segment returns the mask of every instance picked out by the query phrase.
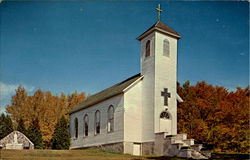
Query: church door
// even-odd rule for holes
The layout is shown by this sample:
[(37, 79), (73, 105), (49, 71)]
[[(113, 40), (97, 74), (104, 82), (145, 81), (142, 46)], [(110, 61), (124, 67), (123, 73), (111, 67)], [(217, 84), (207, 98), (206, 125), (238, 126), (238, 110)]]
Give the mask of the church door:
[(160, 132), (164, 132), (168, 134), (166, 135), (171, 135), (172, 133), (172, 124), (171, 119), (169, 113), (164, 111), (164, 112), (161, 113), (160, 118)]

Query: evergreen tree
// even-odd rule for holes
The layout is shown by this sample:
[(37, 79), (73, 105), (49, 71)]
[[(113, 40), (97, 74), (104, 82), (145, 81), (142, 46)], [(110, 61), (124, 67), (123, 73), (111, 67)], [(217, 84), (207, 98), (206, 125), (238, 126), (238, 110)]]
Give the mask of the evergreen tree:
[(32, 121), (32, 123), (29, 127), (27, 131), (27, 135), (28, 137), (33, 143), (36, 149), (43, 149), (44, 147), (43, 142), (42, 135), (39, 124), (38, 118), (36, 118), (36, 119)]
[(62, 116), (60, 120), (57, 124), (54, 132), (53, 137), (51, 141), (51, 145), (52, 149), (60, 149), (58, 150), (65, 149), (69, 149), (70, 143), (70, 136), (68, 130), (68, 124), (64, 116)]
[(0, 117), (0, 139), (4, 138), (6, 136), (12, 132), (13, 130), (13, 126), (12, 121), (9, 115), (6, 115), (2, 113)]
[(18, 131), (24, 134), (25, 135), (27, 135), (27, 131), (24, 125), (24, 122), (22, 118), (20, 118), (20, 120), (18, 122), (17, 131)]

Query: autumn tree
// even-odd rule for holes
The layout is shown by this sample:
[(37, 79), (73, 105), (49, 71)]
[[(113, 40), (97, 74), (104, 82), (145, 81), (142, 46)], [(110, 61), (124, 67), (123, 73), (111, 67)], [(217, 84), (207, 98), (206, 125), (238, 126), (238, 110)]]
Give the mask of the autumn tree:
[(0, 140), (9, 134), (13, 131), (13, 126), (12, 121), (9, 115), (6, 115), (2, 113), (0, 117)]
[(236, 91), (229, 91), (223, 87), (210, 85), (203, 81), (201, 82), (197, 82), (196, 86), (191, 86), (189, 80), (181, 86), (177, 83), (177, 89), (178, 93), (184, 101), (183, 103), (178, 103), (178, 133), (187, 133), (189, 137), (197, 140), (198, 142), (213, 146), (214, 150), (220, 152), (248, 152), (249, 150), (249, 90), (248, 86), (245, 90), (238, 87)]
[[(21, 118), (23, 120), (24, 124), (27, 128), (32, 125), (34, 119), (38, 119), (43, 140), (43, 142), (46, 148), (49, 148), (51, 140), (53, 134), (57, 123), (61, 117), (69, 112), (74, 107), (82, 102), (86, 99), (84, 91), (79, 94), (76, 90), (73, 94), (66, 95), (62, 92), (60, 96), (54, 95), (49, 91), (45, 92), (40, 89), (36, 90), (33, 95), (28, 95), (24, 88), (20, 85), (16, 91), (16, 94), (12, 96), (12, 103), (6, 107), (7, 112), (9, 113), (14, 122), (18, 122)], [(65, 118), (68, 123), (69, 119), (67, 114), (65, 117)]]
[(69, 149), (70, 145), (70, 137), (68, 129), (68, 123), (63, 115), (60, 120), (57, 124), (54, 132), (53, 137), (51, 141), (51, 148), (54, 149), (62, 150), (63, 149)]
[(28, 110), (27, 101), (28, 97), (27, 93), (23, 87), (21, 86), (19, 86), (16, 91), (16, 93), (13, 97), (12, 95), (11, 103), (12, 101), (11, 105), (8, 105), (6, 109), (8, 113), (10, 113), (12, 119), (17, 122), (19, 119), (24, 117), (28, 115), (26, 114), (30, 114), (26, 111)]

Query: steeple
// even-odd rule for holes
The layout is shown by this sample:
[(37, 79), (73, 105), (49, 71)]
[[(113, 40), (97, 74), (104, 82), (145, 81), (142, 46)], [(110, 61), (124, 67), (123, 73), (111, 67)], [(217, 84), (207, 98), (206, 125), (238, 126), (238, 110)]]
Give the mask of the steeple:
[(141, 41), (142, 39), (150, 34), (155, 31), (157, 31), (168, 36), (169, 36), (179, 39), (183, 37), (178, 33), (172, 29), (162, 22), (160, 20), (160, 14), (163, 10), (160, 8), (160, 4), (159, 3), (158, 8), (155, 9), (158, 11), (158, 21), (152, 26), (137, 38), (137, 40)]
[(177, 81), (177, 55), (178, 41), (181, 37), (181, 35), (160, 21), (160, 14), (162, 10), (159, 5), (156, 9), (158, 12), (158, 21), (152, 26), (137, 38), (141, 44), (141, 73), (143, 76), (142, 86), (143, 112), (143, 116), (142, 120), (143, 124), (143, 133), (149, 133), (147, 134), (143, 134), (142, 139), (146, 141), (149, 141), (155, 136), (154, 133), (164, 132), (168, 135), (173, 135), (177, 134), (177, 104), (176, 100), (178, 96), (177, 95), (176, 83)]

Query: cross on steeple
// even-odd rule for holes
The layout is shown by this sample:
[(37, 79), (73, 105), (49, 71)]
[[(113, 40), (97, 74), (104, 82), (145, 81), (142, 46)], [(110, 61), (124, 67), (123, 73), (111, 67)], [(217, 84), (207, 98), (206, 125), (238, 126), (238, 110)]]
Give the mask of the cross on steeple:
[(171, 95), (172, 94), (168, 93), (168, 89), (166, 88), (165, 87), (163, 92), (161, 92), (161, 96), (165, 97), (164, 98), (164, 105), (167, 106), (168, 106), (168, 98), (172, 97), (171, 96)]
[(158, 11), (158, 21), (160, 21), (160, 13), (164, 10), (161, 10), (160, 5), (161, 4), (158, 4), (158, 8), (155, 9)]

